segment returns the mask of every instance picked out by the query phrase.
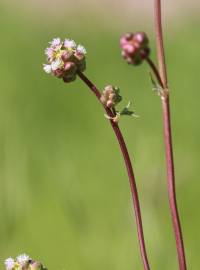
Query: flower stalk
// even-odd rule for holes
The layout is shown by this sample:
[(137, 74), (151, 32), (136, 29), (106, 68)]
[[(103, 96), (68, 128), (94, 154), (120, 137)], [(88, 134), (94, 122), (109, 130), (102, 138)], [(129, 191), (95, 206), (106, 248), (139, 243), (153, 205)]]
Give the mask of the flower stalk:
[(138, 237), (139, 241), (141, 255), (143, 263), (143, 266), (145, 270), (150, 270), (146, 249), (144, 237), (142, 220), (140, 206), (137, 188), (134, 174), (130, 158), (124, 139), (117, 122), (111, 120), (115, 117), (115, 113), (109, 108), (104, 105), (101, 100), (101, 93), (96, 87), (82, 72), (79, 72), (77, 73), (80, 78), (89, 88), (95, 95), (104, 108), (107, 114), (110, 118), (110, 122), (114, 132), (117, 138), (121, 151), (123, 155), (128, 175), (130, 184), (131, 191), (133, 202), (136, 220)]
[(181, 226), (177, 204), (176, 196), (175, 177), (173, 154), (172, 137), (170, 115), (170, 106), (168, 86), (166, 65), (165, 60), (164, 46), (162, 28), (161, 0), (154, 0), (155, 18), (155, 27), (156, 35), (157, 53), (159, 72), (151, 61), (147, 60), (155, 75), (158, 80), (158, 83), (162, 86), (164, 95), (161, 95), (163, 118), (164, 134), (164, 138), (166, 157), (167, 174), (168, 190), (169, 201), (175, 237), (176, 241), (176, 245), (180, 270), (187, 270), (184, 246), (182, 231)]
[[(121, 116), (125, 115), (130, 116), (136, 116), (133, 111), (129, 111), (130, 101), (125, 108), (120, 111), (116, 110), (115, 106), (122, 100), (122, 96), (120, 94), (120, 90), (118, 87), (114, 87), (110, 85), (106, 86), (102, 94), (97, 88), (83, 73), (86, 67), (86, 49), (81, 45), (77, 45), (74, 40), (69, 39), (65, 39), (63, 43), (60, 38), (55, 38), (50, 42), (50, 46), (45, 51), (47, 58), (47, 64), (43, 64), (44, 71), (58, 78), (63, 79), (64, 83), (69, 83), (75, 80), (77, 76), (84, 82), (95, 95), (106, 111), (106, 117), (110, 122), (119, 144), (123, 155), (129, 179), (133, 202), (135, 213), (136, 221), (140, 250), (144, 268), (144, 270), (150, 270), (146, 249), (144, 237), (141, 213), (136, 183), (131, 162), (127, 148), (123, 137), (118, 125), (118, 122)], [(134, 43), (137, 47), (138, 45), (143, 47), (143, 52), (148, 53), (145, 46), (148, 41), (142, 33), (134, 36)]]

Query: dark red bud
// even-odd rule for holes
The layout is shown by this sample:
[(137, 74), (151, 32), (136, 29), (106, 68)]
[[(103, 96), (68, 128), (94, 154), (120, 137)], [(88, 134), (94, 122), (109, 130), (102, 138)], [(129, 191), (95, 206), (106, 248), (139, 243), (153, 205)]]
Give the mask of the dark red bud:
[(72, 62), (66, 62), (64, 66), (64, 70), (67, 71), (75, 70), (76, 69), (76, 65)]
[(62, 78), (63, 74), (63, 70), (62, 69), (58, 69), (54, 71), (53, 72), (53, 73), (56, 77), (61, 78)]
[(141, 49), (140, 55), (142, 59), (145, 59), (149, 56), (150, 52), (150, 48), (146, 48), (142, 50)]
[(66, 51), (63, 52), (61, 57), (64, 62), (68, 61), (71, 55)]
[(130, 54), (133, 54), (136, 50), (135, 46), (133, 45), (135, 44), (130, 43), (128, 44), (127, 44), (123, 46), (123, 50)]
[(114, 104), (113, 104), (112, 100), (108, 100), (106, 105), (107, 105), (108, 108), (112, 108)]
[(134, 40), (141, 44), (148, 43), (148, 39), (146, 34), (143, 32), (136, 32), (134, 35)]
[(73, 55), (80, 61), (82, 61), (85, 57), (85, 55), (77, 52)]
[(133, 37), (133, 33), (126, 33), (125, 36), (126, 40), (128, 41), (132, 39)]
[(100, 98), (100, 100), (105, 106), (106, 104), (106, 99), (103, 94)]
[(63, 79), (64, 82), (68, 83), (74, 81), (76, 78), (76, 73), (75, 75), (68, 77), (64, 76)]
[(127, 41), (126, 36), (125, 38), (124, 36), (120, 38), (120, 46), (122, 47), (127, 44)]

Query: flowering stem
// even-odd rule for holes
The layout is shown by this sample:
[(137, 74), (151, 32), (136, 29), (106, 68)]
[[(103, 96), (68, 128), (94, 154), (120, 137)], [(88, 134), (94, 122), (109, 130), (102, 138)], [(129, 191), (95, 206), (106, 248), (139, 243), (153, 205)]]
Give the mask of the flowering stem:
[(148, 61), (154, 73), (162, 87), (164, 95), (161, 95), (162, 108), (163, 114), (164, 134), (164, 138), (166, 155), (167, 175), (168, 185), (168, 189), (169, 201), (174, 230), (176, 242), (177, 251), (179, 263), (179, 270), (187, 270), (185, 255), (183, 238), (182, 233), (180, 220), (178, 210), (176, 197), (175, 178), (174, 163), (173, 158), (172, 135), (171, 131), (170, 114), (170, 109), (169, 94), (167, 82), (167, 75), (165, 59), (163, 38), (162, 27), (161, 4), (161, 0), (154, 0), (155, 16), (155, 29), (156, 33), (157, 53), (159, 69), (159, 73), (153, 64), (149, 61)]
[[(144, 268), (146, 270), (150, 270), (145, 244), (143, 229), (141, 213), (140, 206), (137, 189), (136, 183), (130, 158), (129, 155), (123, 136), (117, 123), (116, 123), (111, 119), (110, 118), (110, 122), (119, 144), (123, 155), (126, 167), (129, 179), (132, 196), (134, 207), (136, 220), (138, 236), (140, 246), (140, 250)], [(111, 110), (102, 104), (101, 100), (100, 101), (101, 94), (99, 90), (96, 87), (82, 72), (78, 72), (78, 74), (81, 80), (89, 87), (91, 91), (95, 94), (99, 101), (103, 106), (108, 116), (112, 118), (115, 116)]]

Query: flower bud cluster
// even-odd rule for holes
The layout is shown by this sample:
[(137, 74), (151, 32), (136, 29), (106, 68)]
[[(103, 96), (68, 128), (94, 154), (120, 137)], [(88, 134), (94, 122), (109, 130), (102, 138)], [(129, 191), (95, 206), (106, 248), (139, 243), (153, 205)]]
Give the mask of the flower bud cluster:
[(77, 72), (79, 71), (81, 72), (85, 70), (86, 66), (85, 56), (86, 54), (86, 49), (81, 45), (77, 45), (74, 41), (70, 39), (66, 39), (62, 42), (60, 38), (54, 38), (50, 43), (50, 47), (46, 48), (45, 53), (47, 57), (47, 60), (48, 64), (43, 64), (43, 68), (45, 72), (53, 75), (59, 78), (62, 78), (64, 82), (70, 82), (75, 80), (76, 78)]
[(119, 94), (120, 90), (118, 87), (114, 87), (114, 86), (109, 85), (104, 88), (103, 93), (100, 99), (101, 101), (106, 107), (111, 108), (115, 107), (122, 99), (122, 96)]
[(147, 35), (143, 32), (137, 32), (135, 33), (128, 33), (122, 36), (120, 40), (120, 45), (122, 49), (122, 55), (125, 60), (130, 64), (134, 65), (138, 65), (142, 63), (142, 61), (148, 57), (149, 56), (150, 50), (149, 45), (148, 47), (149, 41)]
[(22, 254), (18, 256), (16, 257), (18, 258), (14, 259), (10, 257), (5, 260), (5, 262), (6, 270), (47, 270), (40, 262), (32, 260), (29, 256), (25, 254)]

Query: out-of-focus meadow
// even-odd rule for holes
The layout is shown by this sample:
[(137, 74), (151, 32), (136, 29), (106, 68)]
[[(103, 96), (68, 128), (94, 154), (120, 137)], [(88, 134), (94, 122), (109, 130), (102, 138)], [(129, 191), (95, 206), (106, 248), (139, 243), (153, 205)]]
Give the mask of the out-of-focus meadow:
[[(167, 200), (164, 151), (162, 135), (161, 108), (159, 98), (152, 92), (148, 72), (148, 67), (144, 64), (137, 68), (127, 65), (121, 58), (118, 44), (121, 32), (143, 30), (149, 33), (153, 52), (152, 56), (155, 60), (153, 25), (153, 17), (149, 16), (143, 21), (143, 14), (139, 15), (136, 9), (132, 9), (132, 19), (123, 18), (123, 9), (120, 16), (114, 16), (114, 10), (101, 7), (102, 12), (98, 13), (98, 7), (91, 9), (87, 6), (80, 8), (71, 1), (66, 5), (58, 2), (55, 6), (55, 13), (50, 7), (51, 1), (36, 2), (32, 7), (33, 1), (4, 1), (0, 2), (0, 48), (1, 52), (0, 63), (0, 249), (1, 270), (5, 258), (24, 252), (45, 263), (49, 269), (84, 270), (116, 269), (114, 270), (142, 269), (137, 240), (128, 181), (122, 158), (114, 135), (101, 107), (94, 97), (80, 81), (68, 84), (45, 74), (41, 64), (45, 62), (44, 49), (53, 37), (69, 37), (84, 45), (88, 51), (86, 73), (101, 89), (108, 84), (119, 85), (125, 102), (133, 100), (133, 107), (140, 118), (123, 118), (120, 124), (132, 158), (141, 201), (145, 235), (152, 269), (172, 270), (177, 268), (175, 247)], [(189, 269), (199, 270), (200, 233), (199, 196), (200, 192), (199, 171), (200, 128), (199, 123), (200, 78), (199, 73), (199, 20), (191, 15), (177, 21), (168, 14), (165, 30), (166, 52), (171, 92), (172, 118), (178, 199), (185, 241)]]

